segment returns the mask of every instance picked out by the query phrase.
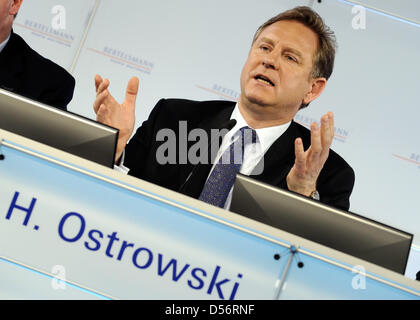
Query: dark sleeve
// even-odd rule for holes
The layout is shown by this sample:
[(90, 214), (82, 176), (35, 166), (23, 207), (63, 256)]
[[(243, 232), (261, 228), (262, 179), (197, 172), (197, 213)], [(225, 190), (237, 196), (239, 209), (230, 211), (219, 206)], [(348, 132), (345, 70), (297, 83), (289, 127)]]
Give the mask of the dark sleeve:
[(348, 211), (350, 207), (350, 196), (352, 192), (355, 180), (355, 175), (353, 169), (346, 163), (344, 165), (334, 170), (330, 171), (326, 171), (318, 180), (317, 188), (319, 192), (320, 196), (320, 201), (325, 204), (330, 205), (339, 209)]
[(155, 106), (150, 114), (148, 119), (142, 123), (142, 124), (137, 130), (134, 136), (130, 140), (125, 149), (125, 155), (124, 166), (130, 169), (129, 174), (140, 178), (142, 177), (142, 173), (146, 166), (147, 160), (150, 155), (152, 147), (156, 134), (157, 119), (165, 103), (166, 99), (161, 99)]
[(68, 72), (63, 72), (59, 74), (61, 75), (56, 75), (53, 79), (55, 83), (52, 83), (50, 87), (46, 88), (41, 94), (39, 100), (44, 103), (55, 107), (63, 110), (67, 110), (67, 106), (70, 102), (73, 96), (75, 84), (75, 80)]
[[(338, 209), (348, 211), (350, 207), (350, 196), (352, 192), (354, 184), (355, 179), (355, 175), (353, 169), (347, 165), (341, 169), (337, 170), (333, 173), (329, 172), (330, 173), (324, 175), (320, 175), (317, 184), (317, 189), (320, 195), (320, 202), (324, 204), (329, 205)], [(281, 188), (291, 192), (288, 188), (286, 179), (283, 179), (279, 186)], [(289, 172), (293, 165), (287, 168), (287, 172)]]

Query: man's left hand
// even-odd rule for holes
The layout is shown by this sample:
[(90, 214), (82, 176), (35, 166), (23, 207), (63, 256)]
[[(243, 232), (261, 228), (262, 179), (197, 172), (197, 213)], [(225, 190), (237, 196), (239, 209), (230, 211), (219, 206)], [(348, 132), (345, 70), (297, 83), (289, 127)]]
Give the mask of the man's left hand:
[(329, 112), (321, 117), (321, 126), (320, 128), (316, 122), (311, 123), (311, 145), (305, 152), (301, 138), (297, 138), (295, 141), (295, 163), (288, 175), (286, 181), (289, 190), (306, 196), (310, 196), (312, 192), (316, 190), (316, 183), (319, 175), (328, 157), (330, 148), (334, 135), (334, 116), (332, 112)]

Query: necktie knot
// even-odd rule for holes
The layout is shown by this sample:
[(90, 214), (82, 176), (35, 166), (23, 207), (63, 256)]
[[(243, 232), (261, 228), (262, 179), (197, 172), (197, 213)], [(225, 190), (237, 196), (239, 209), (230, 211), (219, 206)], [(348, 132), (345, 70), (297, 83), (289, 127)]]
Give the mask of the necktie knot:
[(244, 159), (245, 147), (251, 144), (255, 144), (257, 140), (257, 135), (255, 130), (247, 126), (244, 126), (237, 131), (232, 137), (233, 142), (230, 146), (230, 152), (224, 154), (221, 158), (222, 163), (229, 164), (242, 165)]
[(257, 139), (257, 136), (256, 131), (248, 126), (245, 126), (241, 128), (233, 135), (234, 138), (238, 136), (242, 139), (241, 143), (242, 141), (243, 146), (245, 146), (252, 143), (256, 143)]
[(221, 207), (223, 207), (235, 180), (236, 174), (239, 170), (244, 160), (244, 151), (246, 146), (257, 141), (257, 135), (255, 130), (247, 126), (246, 126), (239, 129), (232, 137), (233, 142), (230, 145), (228, 149), (224, 152), (215, 166), (204, 186), (199, 199), (211, 204)]

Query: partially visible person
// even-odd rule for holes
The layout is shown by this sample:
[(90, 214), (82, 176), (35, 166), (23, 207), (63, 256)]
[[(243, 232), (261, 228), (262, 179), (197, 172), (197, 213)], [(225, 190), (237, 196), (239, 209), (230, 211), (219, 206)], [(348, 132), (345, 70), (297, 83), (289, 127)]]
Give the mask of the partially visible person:
[(66, 111), (68, 103), (72, 100), (75, 84), (75, 80), (65, 69), (50, 60), (43, 57), (31, 48), (20, 36), (13, 32), (12, 28), (14, 19), (18, 12), (23, 0), (0, 0), (0, 88), (1, 88)]

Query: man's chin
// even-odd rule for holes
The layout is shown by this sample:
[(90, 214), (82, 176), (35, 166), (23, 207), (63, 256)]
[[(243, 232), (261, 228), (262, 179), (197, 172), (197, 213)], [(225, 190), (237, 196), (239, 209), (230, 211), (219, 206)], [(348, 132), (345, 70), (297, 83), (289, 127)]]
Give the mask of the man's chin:
[(268, 107), (270, 105), (267, 100), (262, 97), (248, 97), (248, 102), (252, 105), (254, 105), (258, 107)]

